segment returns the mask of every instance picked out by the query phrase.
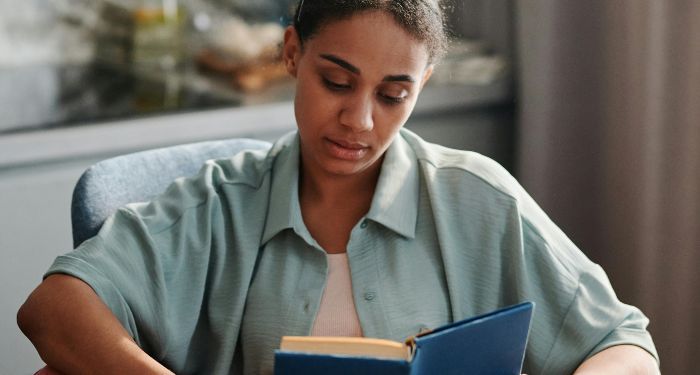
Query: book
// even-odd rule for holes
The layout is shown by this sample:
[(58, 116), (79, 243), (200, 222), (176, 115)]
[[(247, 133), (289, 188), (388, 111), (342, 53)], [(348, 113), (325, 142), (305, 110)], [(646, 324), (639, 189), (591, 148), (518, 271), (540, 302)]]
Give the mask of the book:
[(525, 302), (440, 327), (409, 338), (403, 343), (389, 340), (371, 338), (286, 336), (282, 338), (280, 349), (275, 351), (275, 375), (300, 374), (368, 374), (407, 375), (442, 374), (490, 374), (517, 375), (521, 373), (534, 306), (533, 302)]

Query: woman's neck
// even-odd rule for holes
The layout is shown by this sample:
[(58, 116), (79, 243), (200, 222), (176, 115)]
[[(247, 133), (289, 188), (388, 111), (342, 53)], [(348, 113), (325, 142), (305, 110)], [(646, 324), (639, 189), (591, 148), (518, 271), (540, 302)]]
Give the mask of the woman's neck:
[(300, 198), (304, 197), (307, 202), (313, 202), (317, 204), (338, 206), (351, 205), (356, 205), (361, 202), (365, 202), (368, 210), (375, 190), (381, 167), (381, 159), (376, 164), (369, 169), (352, 175), (336, 175), (328, 173), (318, 172), (314, 173), (302, 165), (300, 177)]
[(313, 237), (327, 253), (345, 253), (351, 230), (363, 216), (369, 211), (378, 179), (381, 163), (380, 161), (376, 167), (371, 170), (349, 176), (335, 176), (327, 174), (317, 174), (311, 173), (302, 167), (300, 176), (299, 199), (303, 219), (306, 226)]

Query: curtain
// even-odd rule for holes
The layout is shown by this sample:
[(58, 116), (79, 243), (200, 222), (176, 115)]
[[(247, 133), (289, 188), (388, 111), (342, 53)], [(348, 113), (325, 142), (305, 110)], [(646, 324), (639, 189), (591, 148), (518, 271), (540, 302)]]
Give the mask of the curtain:
[(605, 268), (620, 299), (641, 308), (651, 320), (650, 328), (661, 357), (662, 372), (672, 374), (696, 373), (697, 342), (700, 333), (700, 0), (521, 0), (515, 2), (517, 30), (519, 94), (518, 176), (525, 187), (588, 256)]

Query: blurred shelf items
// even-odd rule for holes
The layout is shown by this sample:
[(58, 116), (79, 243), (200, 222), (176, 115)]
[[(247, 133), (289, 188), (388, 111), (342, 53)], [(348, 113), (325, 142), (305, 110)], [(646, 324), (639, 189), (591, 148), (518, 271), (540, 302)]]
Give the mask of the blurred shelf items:
[[(296, 0), (81, 0), (24, 0), (20, 2), (0, 2), (0, 113), (0, 135), (60, 127), (74, 126), (126, 118), (273, 102), (291, 101), (293, 86), (280, 60), (279, 49)], [(499, 18), (496, 23), (509, 24), (509, 10), (497, 4), (507, 4), (507, 0), (456, 0), (449, 6), (455, 39), (450, 52), (434, 75), (429, 87), (435, 97), (426, 102), (454, 101), (455, 86), (464, 88), (475, 103), (512, 100), (512, 49), (506, 45), (510, 36), (501, 29), (493, 33), (494, 14)]]

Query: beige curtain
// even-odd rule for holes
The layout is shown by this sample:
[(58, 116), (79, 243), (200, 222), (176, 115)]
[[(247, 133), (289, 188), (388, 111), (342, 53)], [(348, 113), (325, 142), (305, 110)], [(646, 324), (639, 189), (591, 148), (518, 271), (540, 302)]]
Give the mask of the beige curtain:
[(517, 0), (516, 11), (520, 85), (519, 176), (525, 186), (552, 217), (592, 259), (606, 268), (620, 299), (640, 307), (651, 319), (650, 327), (661, 356), (662, 372), (670, 374), (697, 374), (700, 334), (700, 0)]

